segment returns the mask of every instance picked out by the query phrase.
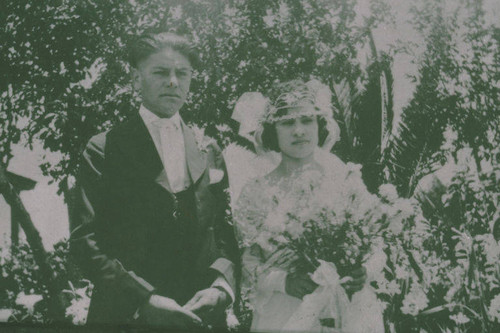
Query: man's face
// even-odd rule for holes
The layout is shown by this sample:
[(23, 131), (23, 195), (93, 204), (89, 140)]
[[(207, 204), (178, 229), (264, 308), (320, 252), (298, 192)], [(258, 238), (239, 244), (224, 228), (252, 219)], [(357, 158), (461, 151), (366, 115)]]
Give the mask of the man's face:
[(190, 62), (184, 55), (170, 48), (164, 48), (145, 59), (140, 62), (137, 68), (133, 70), (133, 78), (134, 88), (140, 92), (144, 106), (153, 113), (162, 118), (169, 118), (176, 114), (185, 102), (189, 91), (191, 79), (192, 69)]

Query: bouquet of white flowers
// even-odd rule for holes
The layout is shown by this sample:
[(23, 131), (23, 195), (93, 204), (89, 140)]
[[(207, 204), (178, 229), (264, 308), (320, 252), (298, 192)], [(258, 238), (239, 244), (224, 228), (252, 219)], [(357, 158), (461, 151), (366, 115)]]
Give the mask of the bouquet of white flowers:
[[(255, 253), (266, 253), (266, 260), (250, 278), (277, 268), (289, 272), (298, 271), (307, 272), (319, 286), (313, 293), (305, 296), (300, 306), (285, 326), (285, 330), (323, 331), (322, 323), (334, 324), (335, 328), (341, 327), (342, 331), (365, 332), (384, 332), (383, 313), (385, 304), (377, 298), (379, 288), (383, 294), (391, 287), (388, 272), (386, 252), (392, 243), (399, 243), (399, 238), (405, 238), (407, 234), (401, 232), (421, 214), (415, 201), (400, 198), (393, 185), (381, 185), (378, 195), (369, 193), (363, 182), (359, 165), (341, 162), (330, 158), (319, 165), (328, 167), (319, 170), (315, 168), (301, 170), (289, 184), (278, 183), (264, 186), (258, 183), (250, 191), (246, 191), (239, 211), (245, 218), (245, 222), (239, 225), (245, 241), (244, 246), (252, 247)], [(350, 278), (348, 274), (362, 265), (366, 267), (369, 281), (362, 290), (349, 296), (341, 285)], [(268, 301), (265, 295), (256, 293), (250, 288), (243, 298), (253, 300), (252, 307), (258, 308)], [(267, 191), (263, 196), (262, 187)]]
[[(348, 274), (361, 266), (380, 248), (379, 253), (383, 253), (381, 238), (389, 223), (388, 214), (389, 210), (377, 196), (369, 193), (361, 180), (359, 169), (356, 165), (348, 164), (348, 170), (342, 182), (338, 181), (334, 190), (329, 186), (320, 186), (316, 189), (307, 209), (296, 213), (290, 212), (286, 214), (290, 224), (296, 226), (291, 233), (287, 230), (283, 233), (285, 237), (284, 246), (295, 254), (296, 259), (293, 268), (312, 272), (311, 277), (319, 286), (317, 290), (304, 298), (302, 305), (286, 326), (291, 329), (304, 328), (321, 331), (320, 322), (334, 323), (334, 327), (361, 332), (372, 332), (383, 331), (382, 314), (382, 307), (377, 301), (375, 293), (367, 286), (355, 297), (344, 290), (341, 284), (349, 279)], [(360, 321), (355, 318), (360, 315), (372, 317), (375, 320), (362, 321), (366, 327), (360, 327)]]
[[(372, 216), (367, 214), (361, 219), (356, 219), (348, 212), (339, 213), (324, 206), (318, 213), (306, 220), (300, 222), (303, 228), (302, 234), (298, 237), (294, 237), (290, 234), (286, 234), (289, 241), (286, 245), (295, 252), (299, 258), (298, 264), (306, 269), (313, 270), (319, 267), (322, 261), (333, 263), (339, 276), (343, 277), (354, 270), (361, 267), (365, 258), (370, 252), (375, 238), (380, 235), (382, 223), (372, 223)], [(297, 219), (297, 216), (289, 216), (293, 219)]]
[[(399, 198), (393, 185), (381, 185), (379, 196), (369, 193), (362, 181), (359, 169), (356, 165), (348, 164), (346, 176), (340, 182), (337, 178), (333, 192), (331, 184), (320, 182), (315, 183), (307, 177), (300, 179), (311, 186), (314, 191), (306, 209), (295, 209), (279, 214), (287, 217), (289, 227), (281, 234), (285, 236), (276, 242), (279, 247), (283, 249), (282, 253), (293, 253), (296, 260), (290, 267), (294, 269), (311, 272), (311, 277), (320, 287), (313, 293), (305, 297), (301, 306), (286, 327), (291, 329), (304, 328), (309, 330), (320, 322), (334, 322), (335, 327), (351, 332), (380, 332), (384, 331), (382, 319), (383, 305), (376, 297), (376, 292), (369, 283), (360, 291), (353, 295), (345, 291), (342, 284), (351, 278), (347, 275), (363, 265), (367, 267), (370, 280), (384, 280), (382, 271), (386, 264), (385, 248), (390, 241), (398, 238), (405, 224), (420, 217), (420, 212), (415, 202), (408, 199)], [(302, 192), (307, 193), (308, 189)]]

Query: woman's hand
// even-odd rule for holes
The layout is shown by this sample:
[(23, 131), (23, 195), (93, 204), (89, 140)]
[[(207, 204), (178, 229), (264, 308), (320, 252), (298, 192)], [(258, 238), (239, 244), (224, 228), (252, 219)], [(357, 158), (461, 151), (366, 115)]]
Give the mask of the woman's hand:
[(210, 322), (212, 316), (217, 316), (224, 312), (225, 308), (230, 304), (231, 300), (230, 296), (226, 292), (221, 289), (214, 287), (210, 287), (210, 288), (199, 291), (195, 294), (193, 298), (184, 305), (182, 308), (193, 313), (203, 320), (209, 322)]
[(366, 268), (362, 266), (362, 267), (356, 269), (352, 271), (347, 275), (352, 278), (348, 280), (348, 281), (342, 284), (347, 293), (349, 297), (353, 295), (356, 292), (361, 290), (364, 286), (366, 282), (367, 278)]
[(306, 295), (311, 293), (319, 286), (315, 282), (311, 280), (311, 279), (307, 273), (289, 273), (286, 278), (285, 286), (285, 290), (288, 295), (302, 299)]

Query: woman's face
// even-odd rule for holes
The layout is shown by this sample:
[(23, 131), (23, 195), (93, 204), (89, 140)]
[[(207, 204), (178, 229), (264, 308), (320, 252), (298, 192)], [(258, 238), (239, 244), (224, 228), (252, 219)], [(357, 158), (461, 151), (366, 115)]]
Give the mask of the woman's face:
[(302, 159), (310, 157), (314, 152), (314, 150), (318, 144), (318, 124), (316, 116), (300, 115), (313, 110), (313, 106), (309, 103), (303, 103), (303, 104), (289, 109), (287, 114), (292, 115), (296, 114), (297, 117), (276, 122), (276, 129), (279, 148), (283, 154), (289, 157), (297, 159)]

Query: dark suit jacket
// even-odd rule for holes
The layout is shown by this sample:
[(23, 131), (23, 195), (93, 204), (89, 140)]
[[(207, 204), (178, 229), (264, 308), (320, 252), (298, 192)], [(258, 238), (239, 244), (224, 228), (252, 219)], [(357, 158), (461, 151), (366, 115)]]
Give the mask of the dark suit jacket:
[[(92, 138), (85, 149), (77, 182), (79, 189), (78, 210), (78, 226), (71, 231), (70, 244), (71, 252), (95, 286), (89, 312), (88, 323), (125, 323), (130, 320), (138, 308), (154, 293), (172, 298), (182, 305), (198, 291), (209, 286), (217, 275), (223, 275), (234, 290), (233, 261), (238, 250), (232, 229), (223, 219), (228, 204), (224, 191), (227, 186), (227, 175), (220, 150), (212, 148), (205, 152), (198, 150), (192, 131), (183, 124), (188, 169), (193, 185), (187, 190), (175, 196), (170, 192), (164, 168), (147, 128), (140, 117), (137, 115), (127, 122), (106, 133), (102, 133)], [(210, 169), (222, 169), (226, 176), (218, 183), (210, 184)]]

